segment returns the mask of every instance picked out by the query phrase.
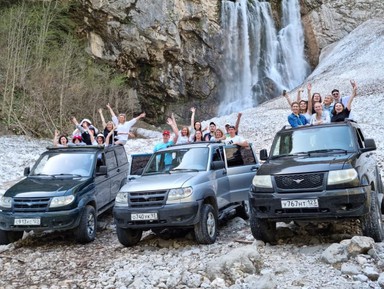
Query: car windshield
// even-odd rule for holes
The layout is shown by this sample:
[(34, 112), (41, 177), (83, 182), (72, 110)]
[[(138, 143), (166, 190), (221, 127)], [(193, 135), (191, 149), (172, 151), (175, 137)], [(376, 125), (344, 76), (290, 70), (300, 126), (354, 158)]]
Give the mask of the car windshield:
[(160, 151), (154, 154), (145, 168), (143, 175), (169, 173), (173, 173), (193, 171), (199, 171), (206, 170), (207, 166), (209, 150), (208, 148), (175, 148), (174, 150)]
[(314, 126), (308, 129), (307, 128), (290, 130), (285, 132), (279, 133), (274, 141), (271, 152), (271, 157), (278, 157), (294, 155), (311, 155), (311, 154), (327, 152), (344, 153), (356, 150), (355, 144), (351, 129), (346, 126), (331, 126), (319, 127)]
[(92, 153), (52, 153), (43, 155), (42, 157), (34, 167), (29, 176), (62, 176), (66, 175), (77, 176), (82, 176), (87, 177), (91, 175), (94, 162), (95, 155)]

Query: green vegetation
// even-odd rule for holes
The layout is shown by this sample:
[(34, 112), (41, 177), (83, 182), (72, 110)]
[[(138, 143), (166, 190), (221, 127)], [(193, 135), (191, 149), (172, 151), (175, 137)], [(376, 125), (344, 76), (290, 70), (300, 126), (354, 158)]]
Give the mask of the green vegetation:
[(79, 119), (87, 117), (99, 124), (97, 108), (105, 108), (105, 104), (109, 102), (118, 110), (129, 112), (130, 104), (130, 99), (123, 99), (123, 95), (127, 89), (124, 75), (118, 74), (107, 64), (98, 62), (85, 52), (87, 42), (75, 33), (79, 27), (72, 16), (73, 11), (80, 8), (77, 0), (24, 1), (0, 3), (0, 53), (0, 121), (3, 128), (18, 134), (24, 134), (42, 137), (51, 137), (55, 128), (63, 132), (71, 132), (73, 127), (70, 121), (70, 116), (75, 116)]

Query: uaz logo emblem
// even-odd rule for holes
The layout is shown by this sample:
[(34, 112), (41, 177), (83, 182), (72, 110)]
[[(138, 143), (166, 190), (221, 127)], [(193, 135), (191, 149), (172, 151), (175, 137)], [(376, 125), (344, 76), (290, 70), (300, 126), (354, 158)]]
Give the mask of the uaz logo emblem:
[(303, 180), (304, 182), (304, 179), (295, 179), (297, 180), (293, 180), (296, 184), (300, 184)]

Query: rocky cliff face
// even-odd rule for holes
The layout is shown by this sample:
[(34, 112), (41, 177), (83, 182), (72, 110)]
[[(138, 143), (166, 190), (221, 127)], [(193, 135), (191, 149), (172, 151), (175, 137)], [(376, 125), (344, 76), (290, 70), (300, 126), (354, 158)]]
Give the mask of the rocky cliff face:
[[(206, 118), (213, 115), (220, 100), (219, 92), (222, 56), (222, 32), (220, 26), (220, 0), (158, 0), (154, 1), (140, 0), (82, 0), (86, 12), (84, 18), (86, 24), (91, 53), (98, 58), (113, 61), (127, 76), (131, 88), (129, 98), (137, 97), (141, 106), (136, 109), (146, 111), (149, 119), (154, 123), (163, 123), (165, 118), (172, 110), (184, 119), (188, 119), (190, 106), (195, 106), (199, 108), (198, 118)], [(355, 28), (368, 19), (382, 15), (384, 11), (384, 2), (380, 0), (357, 1), (345, 0), (301, 0), (302, 10), (302, 19), (305, 27), (306, 51), (312, 67), (317, 66), (322, 49), (344, 37)], [(281, 1), (273, 0), (271, 5), (275, 9), (279, 9)]]
[(214, 112), (213, 108), (217, 100), (217, 88), (219, 81), (219, 66), (221, 51), (219, 16), (220, 2), (215, 0), (158, 0), (154, 1), (138, 0), (118, 0), (114, 1), (100, 0), (82, 0), (88, 12), (85, 18), (88, 25), (88, 32), (91, 52), (96, 57), (114, 61), (120, 69), (124, 71), (128, 78), (129, 84), (133, 89), (131, 93), (136, 94), (141, 105), (141, 109), (147, 112), (147, 117), (155, 123), (164, 123), (164, 116), (173, 111), (187, 115), (191, 106), (199, 106), (201, 112), (208, 115)]
[(301, 0), (302, 10), (302, 19), (304, 26), (307, 49), (307, 54), (311, 64), (314, 68), (319, 62), (319, 57), (323, 49), (327, 46), (340, 40), (361, 24), (370, 19), (378, 17), (381, 18), (384, 12), (384, 1), (378, 0), (369, 0), (365, 1), (355, 0)]

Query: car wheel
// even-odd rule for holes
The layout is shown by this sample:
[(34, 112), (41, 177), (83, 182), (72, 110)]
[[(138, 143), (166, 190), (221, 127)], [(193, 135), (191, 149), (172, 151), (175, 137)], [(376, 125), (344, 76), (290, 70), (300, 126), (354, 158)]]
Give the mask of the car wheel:
[(261, 240), (272, 244), (276, 242), (276, 222), (273, 222), (266, 219), (257, 218), (255, 213), (251, 212), (250, 220), (250, 224), (251, 230), (253, 237), (257, 240)]
[(248, 220), (250, 216), (250, 209), (249, 202), (250, 201), (246, 200), (242, 202), (241, 205), (236, 208), (236, 215), (245, 220)]
[(376, 242), (380, 242), (384, 240), (383, 216), (381, 210), (381, 206), (379, 203), (377, 192), (371, 192), (370, 212), (362, 217), (361, 218), (362, 230), (364, 235), (373, 238)]
[(195, 240), (200, 244), (211, 244), (215, 242), (217, 235), (218, 223), (217, 214), (211, 204), (203, 204), (200, 211), (200, 221), (194, 226)]
[(75, 237), (77, 241), (78, 242), (82, 244), (88, 243), (93, 241), (94, 240), (96, 236), (97, 220), (95, 210), (93, 206), (89, 205), (87, 205), (84, 209), (83, 213), (81, 217), (79, 225), (75, 230)]
[(24, 231), (8, 231), (0, 230), (0, 245), (6, 245), (13, 242), (20, 240), (23, 236)]
[(117, 235), (119, 242), (123, 245), (127, 247), (130, 247), (136, 245), (140, 240), (142, 236), (142, 233), (143, 231), (139, 229), (127, 229), (118, 227), (116, 228), (117, 232)]

